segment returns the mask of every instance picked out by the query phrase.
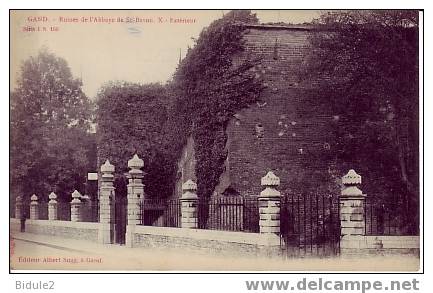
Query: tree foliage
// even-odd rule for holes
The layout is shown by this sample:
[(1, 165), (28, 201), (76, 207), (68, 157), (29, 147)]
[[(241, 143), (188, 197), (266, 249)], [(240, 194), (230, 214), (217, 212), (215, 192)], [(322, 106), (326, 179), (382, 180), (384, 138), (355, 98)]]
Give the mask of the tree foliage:
[(175, 74), (172, 86), (175, 98), (174, 107), (174, 113), (183, 121), (185, 130), (190, 128), (195, 143), (196, 165), (196, 172), (199, 197), (209, 198), (219, 181), (220, 176), (224, 170), (224, 162), (227, 156), (225, 148), (227, 138), (226, 127), (229, 120), (235, 112), (249, 105), (257, 100), (262, 89), (261, 81), (256, 80), (249, 69), (255, 65), (254, 61), (247, 58), (239, 59), (239, 55), (243, 50), (243, 35), (245, 31), (245, 24), (252, 23), (257, 23), (257, 18), (249, 11), (232, 11), (222, 18), (215, 21), (207, 28), (202, 31), (193, 48), (189, 50)]
[(123, 82), (111, 82), (102, 87), (97, 96), (97, 136), (99, 167), (107, 158), (116, 167), (116, 180), (119, 190), (124, 189), (126, 183), (124, 173), (128, 171), (127, 162), (136, 152), (144, 162), (144, 168), (145, 176), (143, 181), (146, 186), (146, 192), (153, 197), (166, 197), (172, 194), (173, 181), (172, 176), (174, 168), (174, 163), (170, 153), (167, 149), (167, 142), (164, 129), (168, 117), (167, 110), (167, 92), (165, 88), (158, 84), (143, 85)]
[(15, 91), (11, 93), (11, 155), (10, 177), (12, 192), (27, 196), (35, 193), (46, 198), (49, 192), (54, 191), (61, 197), (69, 197), (74, 188), (84, 192), (85, 173), (94, 169), (95, 161), (95, 143), (93, 135), (89, 132), (91, 113), (91, 103), (82, 91), (80, 80), (73, 77), (65, 60), (56, 56), (44, 49), (36, 57), (31, 57), (23, 62)]
[(341, 123), (336, 123), (334, 131), (337, 148), (338, 160), (352, 166), (360, 166), (372, 178), (377, 178), (384, 193), (389, 200), (399, 201), (406, 215), (415, 215), (419, 197), (418, 126), (418, 85), (418, 11), (386, 11), (343, 11), (326, 13), (316, 22), (317, 30), (311, 37), (312, 52), (306, 62), (304, 77), (307, 82), (318, 84), (317, 93), (324, 101), (321, 111), (332, 110)]

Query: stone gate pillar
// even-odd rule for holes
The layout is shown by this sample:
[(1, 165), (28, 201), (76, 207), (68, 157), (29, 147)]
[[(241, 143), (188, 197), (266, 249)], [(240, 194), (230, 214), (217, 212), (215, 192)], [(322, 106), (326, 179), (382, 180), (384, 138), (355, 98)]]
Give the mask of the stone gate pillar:
[(39, 218), (39, 207), (38, 198), (34, 193), (31, 197), (30, 210), (30, 219), (34, 220), (38, 220)]
[(142, 182), (143, 175), (143, 171), (141, 169), (144, 165), (143, 160), (139, 158), (136, 153), (128, 162), (128, 166), (131, 170), (129, 171), (128, 176), (129, 182), (127, 188), (127, 217), (126, 240), (126, 247), (133, 247), (133, 235), (135, 230), (135, 226), (140, 224), (142, 216), (142, 205), (144, 202), (144, 186)]
[(198, 228), (198, 197), (196, 193), (197, 189), (197, 184), (191, 180), (189, 180), (182, 185), (183, 194), (180, 200), (181, 202), (181, 228), (190, 228), (194, 229)]
[(271, 257), (279, 255), (280, 251), (280, 215), (281, 193), (276, 189), (280, 184), (280, 179), (270, 170), (265, 176), (261, 178), (261, 185), (265, 188), (260, 194), (258, 198), (259, 216), (259, 228), (260, 234), (258, 235), (259, 239), (261, 253)]
[(365, 235), (364, 203), (366, 196), (358, 187), (361, 183), (361, 176), (356, 173), (352, 168), (346, 175), (342, 177), (342, 182), (344, 186), (339, 199), (340, 201), (340, 216), (341, 236), (348, 235), (354, 236)]
[(280, 235), (280, 213), (281, 193), (276, 189), (280, 184), (280, 179), (270, 170), (265, 176), (261, 178), (261, 185), (266, 188), (260, 193), (258, 200), (260, 219), (259, 223), (260, 229), (260, 234), (276, 235)]
[(100, 228), (98, 234), (98, 242), (104, 244), (109, 244), (113, 243), (114, 237), (114, 205), (115, 189), (113, 184), (114, 180), (114, 175), (115, 167), (107, 159), (101, 167), (101, 181), (99, 189), (99, 216)]
[(18, 195), (15, 200), (15, 218), (20, 220), (23, 215), (23, 207), (22, 196)]
[(48, 220), (57, 220), (58, 218), (58, 208), (57, 195), (53, 192), (52, 191), (49, 195), (48, 210)]
[(82, 220), (82, 214), (81, 216), (82, 210), (82, 203), (80, 199), (83, 196), (76, 190), (72, 193), (71, 210), (71, 221), (74, 222), (78, 222)]

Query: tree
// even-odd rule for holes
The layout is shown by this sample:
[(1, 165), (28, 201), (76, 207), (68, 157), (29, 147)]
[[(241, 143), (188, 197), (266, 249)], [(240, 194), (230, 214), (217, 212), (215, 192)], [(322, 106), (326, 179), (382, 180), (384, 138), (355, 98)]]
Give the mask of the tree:
[(418, 122), (418, 84), (418, 11), (342, 11), (325, 13), (316, 22), (316, 31), (311, 38), (311, 53), (305, 63), (304, 74), (305, 81), (319, 85), (315, 94), (325, 101), (321, 110), (331, 110), (341, 122), (335, 126), (334, 133), (338, 150), (338, 161), (350, 164), (362, 163), (372, 178), (377, 177), (379, 182), (389, 200), (398, 200), (407, 219), (414, 219), (419, 201)]
[(77, 188), (83, 192), (83, 188), (86, 172), (94, 170), (95, 144), (93, 134), (89, 133), (91, 114), (91, 103), (82, 91), (80, 80), (73, 77), (66, 61), (43, 49), (37, 56), (31, 57), (23, 62), (21, 68), (21, 73), (17, 81), (17, 87), (11, 94), (11, 125), (11, 161), (10, 172), (11, 188), (14, 192), (27, 196), (35, 193), (41, 196), (47, 196), (49, 192), (54, 191), (61, 197), (69, 198), (72, 191)]
[(124, 173), (128, 171), (127, 162), (136, 152), (144, 162), (144, 177), (143, 181), (146, 186), (146, 192), (152, 197), (164, 198), (171, 195), (174, 184), (173, 176), (175, 163), (170, 152), (166, 150), (171, 141), (178, 139), (174, 133), (169, 142), (165, 140), (166, 136), (164, 130), (167, 119), (167, 93), (165, 88), (158, 84), (143, 85), (123, 82), (112, 82), (103, 86), (98, 93), (96, 114), (97, 122), (98, 165), (101, 165), (107, 158), (116, 168), (116, 185), (119, 191), (126, 192), (125, 186), (126, 182)]

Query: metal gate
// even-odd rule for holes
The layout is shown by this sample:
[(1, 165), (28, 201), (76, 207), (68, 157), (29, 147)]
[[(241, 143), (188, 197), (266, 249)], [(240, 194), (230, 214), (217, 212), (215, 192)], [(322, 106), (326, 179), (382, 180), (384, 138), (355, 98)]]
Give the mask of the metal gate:
[(115, 202), (114, 209), (115, 207), (114, 237), (114, 242), (117, 244), (125, 244), (125, 239), (127, 220), (127, 197), (117, 197), (116, 195)]
[(316, 194), (296, 195), (292, 194), (282, 198), (281, 202), (280, 221), (280, 246), (285, 257), (301, 257), (305, 256), (324, 257), (334, 256), (338, 254), (340, 249), (340, 233), (339, 202), (338, 197), (334, 197), (330, 195)]

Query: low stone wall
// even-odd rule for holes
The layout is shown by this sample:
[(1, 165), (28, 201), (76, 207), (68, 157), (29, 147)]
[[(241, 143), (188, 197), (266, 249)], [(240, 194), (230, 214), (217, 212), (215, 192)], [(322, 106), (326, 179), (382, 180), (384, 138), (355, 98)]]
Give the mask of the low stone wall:
[[(25, 232), (43, 235), (47, 235), (84, 240), (94, 241), (94, 242), (98, 241), (99, 223), (87, 222), (56, 221), (46, 220), (33, 220), (27, 219), (25, 223)], [(20, 231), (20, 219), (10, 219), (11, 231)]]
[(344, 236), (340, 243), (341, 255), (355, 255), (378, 254), (384, 255), (387, 254), (413, 254), (419, 256), (420, 250), (420, 236)]
[[(227, 256), (243, 256), (247, 257), (254, 256), (276, 257), (281, 255), (280, 240), (277, 234), (266, 234), (222, 231), (214, 230), (192, 229), (131, 225), (126, 228), (132, 235), (132, 247), (139, 247), (159, 249), (180, 249), (197, 253), (226, 255)], [(420, 236), (354, 236), (346, 235), (341, 238), (340, 247), (341, 256), (355, 256), (399, 254), (410, 254), (419, 257), (420, 251)], [(97, 242), (101, 223), (63, 221), (33, 220), (27, 219), (25, 232), (43, 235), (49, 235)], [(10, 219), (10, 232), (20, 231), (20, 219)]]
[(172, 228), (145, 226), (136, 226), (131, 229), (129, 226), (128, 229), (133, 231), (133, 247), (143, 247), (163, 249), (170, 249), (179, 248), (197, 253), (216, 254), (243, 256), (262, 256), (271, 257), (280, 255), (279, 238), (277, 235), (270, 236), (257, 233), (232, 232), (212, 230)]
[(20, 219), (12, 218), (10, 218), (10, 231), (11, 233), (15, 231), (20, 231)]

